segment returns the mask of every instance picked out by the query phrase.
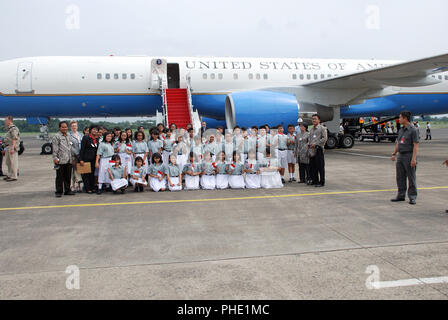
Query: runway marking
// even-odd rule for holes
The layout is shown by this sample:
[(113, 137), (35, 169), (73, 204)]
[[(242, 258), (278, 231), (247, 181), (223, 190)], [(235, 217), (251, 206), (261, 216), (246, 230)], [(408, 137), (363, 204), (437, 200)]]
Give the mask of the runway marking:
[[(178, 203), (208, 202), (221, 201), (244, 200), (265, 199), (284, 198), (299, 197), (314, 196), (333, 195), (356, 194), (368, 193), (389, 192), (396, 191), (396, 189), (381, 189), (377, 190), (364, 190), (346, 191), (324, 192), (313, 193), (293, 194), (259, 196), (238, 197), (220, 198), (190, 199), (168, 200), (138, 201), (134, 202), (99, 203), (77, 204), (59, 205), (37, 206), (24, 207), (0, 208), (0, 211), (16, 211), (20, 210), (43, 209), (66, 208), (89, 207), (114, 206), (131, 205), (153, 204)], [(448, 189), (448, 186), (440, 186), (438, 187), (426, 187), (418, 188), (418, 190), (433, 190)]]
[(345, 154), (359, 156), (369, 157), (376, 158), (387, 159), (391, 159), (391, 157), (385, 156), (380, 156), (364, 154), (348, 152), (336, 151), (334, 151), (334, 153)]
[(429, 284), (433, 284), (448, 283), (448, 277), (434, 277), (430, 278), (417, 278), (407, 279), (392, 281), (382, 281), (372, 282), (370, 286), (374, 289), (380, 289), (398, 287), (409, 286)]

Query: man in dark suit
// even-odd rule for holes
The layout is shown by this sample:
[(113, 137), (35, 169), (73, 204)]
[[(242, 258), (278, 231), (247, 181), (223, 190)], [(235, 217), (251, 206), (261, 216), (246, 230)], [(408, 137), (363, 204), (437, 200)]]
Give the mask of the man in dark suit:
[(204, 121), (202, 121), (201, 126), (201, 135), (203, 135), (208, 128), (206, 126), (206, 122)]

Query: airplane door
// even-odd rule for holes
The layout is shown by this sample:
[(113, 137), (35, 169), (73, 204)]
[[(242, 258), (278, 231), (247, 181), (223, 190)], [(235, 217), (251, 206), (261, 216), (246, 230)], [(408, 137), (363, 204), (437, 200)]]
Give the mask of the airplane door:
[(166, 88), (167, 86), (167, 63), (165, 59), (153, 59), (151, 62), (151, 88), (154, 89)]
[(16, 92), (19, 93), (33, 93), (32, 84), (32, 63), (30, 62), (22, 62), (18, 64), (17, 75), (17, 85)]
[(177, 63), (168, 63), (167, 67), (168, 87), (169, 88), (180, 88), (180, 79), (179, 64)]

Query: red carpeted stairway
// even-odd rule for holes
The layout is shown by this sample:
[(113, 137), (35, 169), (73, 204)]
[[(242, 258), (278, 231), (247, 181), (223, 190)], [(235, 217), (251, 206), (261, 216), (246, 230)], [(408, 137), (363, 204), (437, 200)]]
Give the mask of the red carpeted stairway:
[(175, 123), (179, 129), (181, 127), (186, 128), (187, 123), (191, 123), (188, 101), (187, 89), (166, 89), (166, 105), (167, 119), (168, 125)]

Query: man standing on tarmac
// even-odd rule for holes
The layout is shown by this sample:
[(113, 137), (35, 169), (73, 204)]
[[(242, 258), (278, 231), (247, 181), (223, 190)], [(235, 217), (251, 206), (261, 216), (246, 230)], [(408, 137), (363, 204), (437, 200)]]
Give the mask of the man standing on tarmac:
[[(415, 206), (417, 195), (416, 176), (417, 158), (419, 143), (419, 134), (418, 129), (414, 127), (410, 121), (411, 117), (411, 113), (407, 111), (401, 111), (399, 121), (402, 127), (398, 134), (398, 140), (394, 152), (391, 157), (392, 161), (396, 161), (396, 178), (398, 189), (398, 193), (395, 199), (391, 199), (392, 202), (405, 201), (406, 190), (408, 193), (409, 203)], [(409, 188), (407, 191), (407, 180), (409, 180)], [(398, 157), (395, 156), (399, 153)]]
[(325, 184), (325, 170), (324, 149), (328, 136), (326, 128), (320, 124), (320, 117), (317, 113), (312, 116), (313, 127), (310, 129), (309, 136), (310, 172), (312, 181), (312, 185), (316, 187), (323, 187)]
[(8, 168), (8, 175), (3, 179), (8, 182), (17, 181), (18, 173), (18, 155), (20, 140), (20, 135), (19, 130), (13, 123), (13, 117), (8, 115), (5, 119), (5, 126), (7, 131), (4, 142), (4, 150), (2, 151), (5, 158), (6, 164)]

